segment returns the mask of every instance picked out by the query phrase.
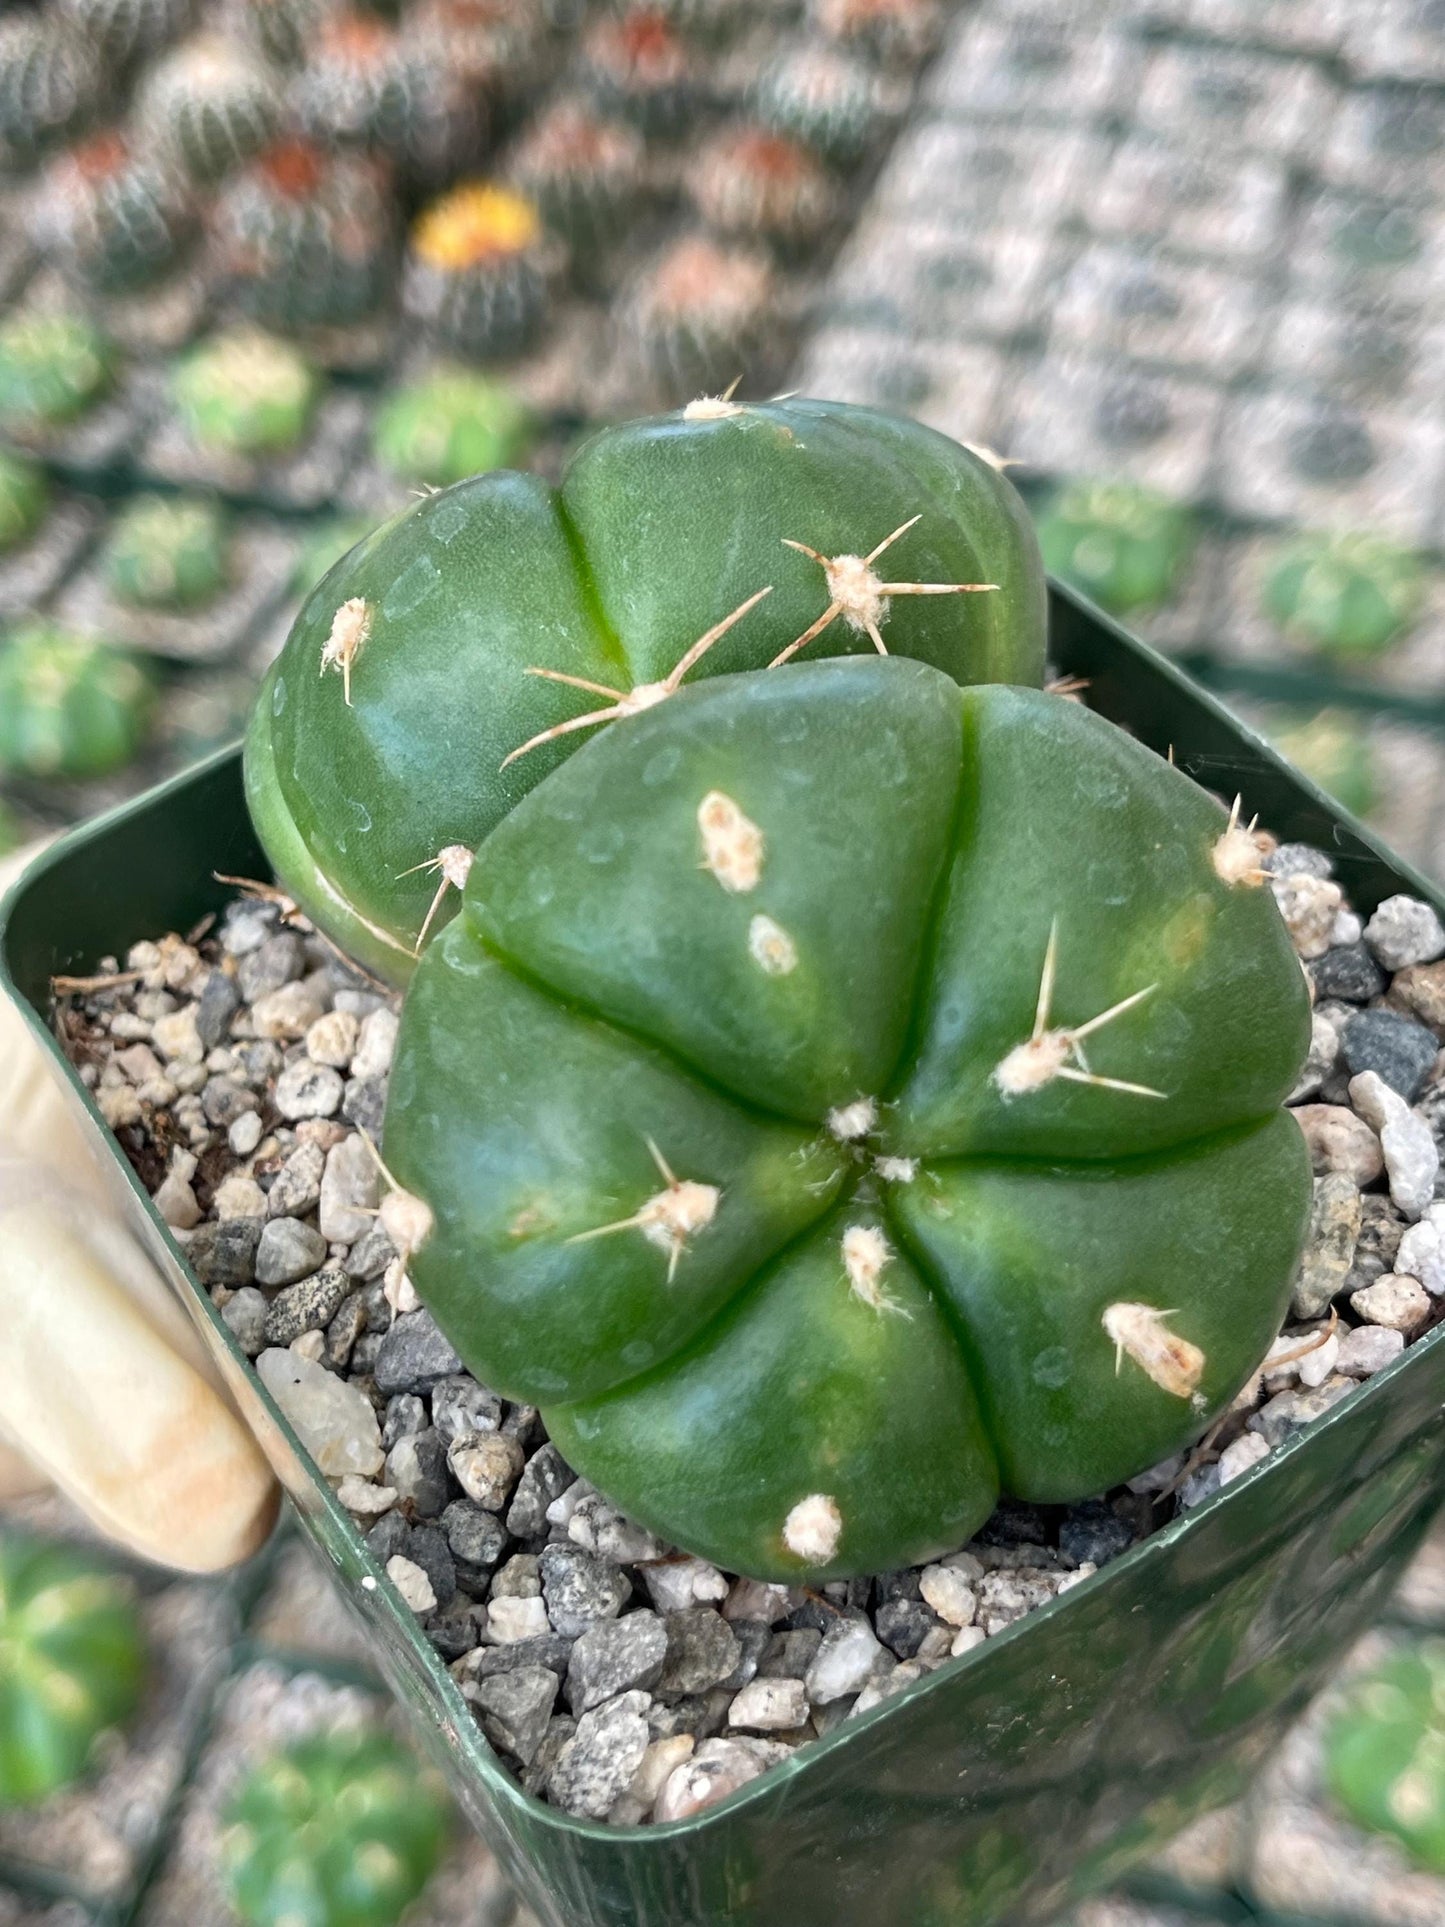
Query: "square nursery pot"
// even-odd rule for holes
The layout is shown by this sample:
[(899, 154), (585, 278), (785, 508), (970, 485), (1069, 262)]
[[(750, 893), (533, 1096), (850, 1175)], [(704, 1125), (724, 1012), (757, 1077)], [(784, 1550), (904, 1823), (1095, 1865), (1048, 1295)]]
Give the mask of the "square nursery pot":
[[(1437, 1330), (1226, 1489), (1059, 1598), (691, 1820), (629, 1831), (576, 1820), (525, 1795), (494, 1758), (450, 1676), (253, 1375), (48, 1032), (50, 976), (83, 971), (141, 938), (192, 925), (225, 897), (213, 873), (260, 874), (263, 861), (243, 808), (238, 754), (231, 750), (67, 836), (29, 873), (0, 914), (0, 968), (65, 1075), (126, 1215), (188, 1306), (311, 1533), (367, 1627), (379, 1664), (430, 1735), (468, 1813), (547, 1927), (784, 1927), (979, 1926), (1041, 1922), (1172, 1834), (1197, 1812), (1235, 1797), (1283, 1729), (1327, 1679), (1337, 1655), (1379, 1611), (1435, 1509), (1445, 1449), (1445, 1330)], [(1445, 900), (1163, 659), (1066, 591), (1054, 591), (1052, 653), (1060, 671), (1090, 679), (1092, 704), (1216, 791), (1240, 791), (1274, 833), (1325, 847), (1361, 913), (1402, 889), (1445, 909)]]

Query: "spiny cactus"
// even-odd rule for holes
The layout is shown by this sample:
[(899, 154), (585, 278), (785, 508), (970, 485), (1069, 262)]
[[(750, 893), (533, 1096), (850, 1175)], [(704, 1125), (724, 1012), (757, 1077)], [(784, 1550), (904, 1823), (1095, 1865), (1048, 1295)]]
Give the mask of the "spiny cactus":
[(141, 495), (118, 516), (107, 541), (102, 562), (111, 592), (121, 603), (164, 610), (191, 610), (213, 601), (225, 585), (227, 574), (227, 533), (223, 513), (215, 503), (204, 500)]
[(219, 263), (244, 308), (260, 323), (291, 332), (316, 326), (349, 326), (373, 314), (385, 297), (394, 258), (391, 200), (385, 174), (377, 162), (363, 156), (327, 155), (305, 142), (287, 141), (273, 145), (223, 187), (213, 216)]
[(40, 526), (49, 503), (49, 486), (44, 473), (37, 465), (14, 453), (0, 447), (0, 555), (15, 549), (30, 538)]
[(99, 56), (110, 74), (128, 68), (135, 59), (155, 52), (176, 37), (187, 25), (192, 9), (192, 0), (60, 0), (61, 9), (76, 31)]
[(1053, 497), (1039, 518), (1039, 536), (1046, 566), (1115, 613), (1160, 606), (1172, 595), (1192, 555), (1195, 537), (1194, 520), (1189, 508), (1151, 489), (1127, 482), (1080, 481), (1066, 486)]
[(381, 1730), (360, 1730), (310, 1736), (256, 1764), (226, 1807), (220, 1847), (221, 1876), (236, 1914), (251, 1927), (391, 1927), (424, 1889), (437, 1867), (448, 1828), (448, 1806), (438, 1781)]
[(1417, 1862), (1434, 1873), (1445, 1873), (1445, 1642), (1435, 1638), (1416, 1641), (1351, 1682), (1325, 1736), (1325, 1768), (1330, 1789), (1348, 1816), (1363, 1828), (1395, 1838)]
[(1281, 754), (1352, 814), (1363, 817), (1373, 809), (1380, 795), (1370, 736), (1360, 717), (1339, 709), (1325, 709), (1314, 714), (1269, 730), (1270, 738)]
[(1333, 534), (1308, 532), (1281, 543), (1266, 569), (1261, 598), (1266, 613), (1285, 631), (1326, 650), (1344, 655), (1369, 656), (1385, 651), (1413, 626), (1424, 596), (1425, 576), (1416, 553), (1382, 536), (1361, 530)]
[[(145, 1646), (132, 1586), (68, 1549), (0, 1535), (0, 1808), (35, 1805), (83, 1774), (98, 1736), (130, 1718), (139, 1700), (146, 1669)], [(10, 733), (0, 708), (0, 741)]]
[(674, 394), (721, 386), (748, 369), (766, 332), (775, 301), (775, 279), (767, 258), (758, 252), (719, 245), (702, 236), (687, 235), (675, 243), (635, 281), (618, 316), (621, 332), (663, 387)]
[(376, 417), (373, 443), (378, 460), (394, 475), (442, 487), (515, 461), (528, 442), (531, 423), (527, 412), (511, 390), (468, 370), (447, 368), (435, 371), (390, 393)]
[(279, 97), (273, 77), (237, 42), (209, 34), (186, 43), (162, 60), (149, 74), (138, 99), (140, 125), (178, 162), (190, 180), (209, 186), (261, 149), (275, 132)]
[(530, 124), (512, 153), (507, 169), (508, 180), (535, 203), (548, 227), (564, 238), (576, 254), (591, 258), (609, 249), (625, 231), (643, 190), (645, 145), (640, 133), (621, 123), (600, 119), (582, 102), (574, 98), (557, 102)]
[(264, 57), (282, 67), (300, 66), (313, 42), (324, 11), (326, 0), (231, 0), (231, 12), (237, 33), (250, 40)]
[(39, 779), (82, 779), (103, 776), (127, 765), (142, 744), (151, 706), (151, 684), (139, 663), (125, 654), (69, 632), (48, 621), (37, 619), (22, 624), (0, 640), (0, 772)]
[[(256, 704), (245, 757), (251, 810), (282, 884), (335, 940), (380, 975), (399, 981), (411, 971), (424, 921), (438, 927), (454, 905), (425, 867), (448, 845), (473, 849), (499, 817), (574, 746), (582, 729), (664, 699), (684, 678), (764, 666), (776, 658), (883, 648), (934, 663), (962, 681), (1041, 682), (1046, 596), (1031, 524), (1014, 488), (993, 466), (928, 429), (869, 410), (795, 399), (761, 406), (706, 398), (675, 414), (605, 431), (582, 445), (555, 494), (540, 478), (497, 470), (412, 504), (339, 565), (305, 604)], [(368, 823), (337, 844), (328, 825), (359, 808)]]
[(442, 178), (464, 164), (480, 144), (483, 113), (476, 93), (458, 72), (447, 69), (425, 44), (367, 13), (351, 10), (326, 18), (293, 93), (293, 104), (302, 126), (312, 138), (328, 143), (360, 145), (384, 150), (408, 172), (426, 180)]
[(381, 1152), (410, 1222), (407, 1275), (468, 1368), (508, 1396), (537, 1404), (566, 1462), (652, 1531), (725, 1568), (787, 1583), (887, 1570), (936, 1557), (978, 1529), (1000, 1496), (1063, 1504), (1109, 1488), (1186, 1446), (1228, 1407), (1280, 1327), (1309, 1211), (1309, 1157), (1284, 1109), (1310, 1039), (1308, 991), (1252, 841), (1189, 779), (1083, 706), (1034, 689), (968, 688), (923, 662), (872, 658), (716, 678), (615, 722), (518, 802), (474, 853), (457, 916), (423, 956), (407, 993)]
[(278, 454), (297, 446), (310, 426), (321, 387), (314, 367), (297, 348), (258, 331), (239, 329), (208, 340), (190, 352), (175, 371), (172, 387), (178, 412), (195, 442), (221, 452), (248, 455)]
[(48, 17), (18, 12), (0, 21), (0, 159), (26, 161), (47, 146), (84, 126), (103, 94), (105, 77), (95, 50), (60, 21)]
[(405, 269), (403, 300), (408, 313), (426, 325), (440, 342), (459, 351), (480, 356), (504, 355), (524, 347), (545, 316), (551, 277), (557, 264), (535, 204), (513, 190), (480, 181), (456, 187), (425, 210), (414, 223)]
[(809, 15), (818, 33), (846, 48), (888, 65), (908, 69), (914, 68), (934, 53), (942, 33), (944, 14), (937, 0), (811, 0)]
[(194, 206), (172, 170), (161, 161), (134, 152), (122, 136), (110, 131), (93, 137), (65, 153), (52, 166), (46, 179), (41, 220), (46, 240), (64, 257), (76, 277), (102, 293), (123, 292), (143, 287), (175, 263), (194, 226)]
[(756, 118), (769, 128), (799, 140), (835, 164), (848, 167), (858, 161), (877, 137), (884, 114), (884, 91), (878, 76), (866, 64), (847, 54), (824, 46), (806, 45), (776, 57), (754, 88), (753, 107)]
[(544, 62), (547, 21), (544, 7), (535, 0), (419, 0), (406, 17), (407, 40), (428, 52), (468, 87), (486, 97), (505, 100), (528, 87), (539, 75)]
[(602, 113), (629, 119), (646, 133), (666, 136), (680, 131), (697, 105), (700, 88), (697, 58), (660, 8), (642, 6), (628, 8), (617, 16), (602, 15), (588, 30), (581, 49), (580, 76)]
[(19, 310), (0, 323), (0, 423), (17, 431), (60, 426), (76, 419), (109, 391), (114, 379), (115, 366), (112, 348), (102, 333), (84, 317), (70, 311), (36, 311)]
[(687, 171), (687, 188), (700, 216), (717, 234), (772, 241), (786, 251), (814, 244), (838, 212), (838, 194), (832, 178), (810, 150), (786, 136), (748, 125), (724, 128), (701, 149)]

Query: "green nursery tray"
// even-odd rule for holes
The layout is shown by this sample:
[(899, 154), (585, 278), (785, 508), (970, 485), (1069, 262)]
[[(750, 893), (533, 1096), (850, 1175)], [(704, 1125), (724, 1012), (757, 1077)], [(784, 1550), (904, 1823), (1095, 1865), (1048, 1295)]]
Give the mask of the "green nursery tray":
[[(82, 972), (140, 938), (192, 926), (227, 895), (214, 873), (264, 874), (242, 801), (239, 756), (230, 751), (66, 837), (30, 872), (0, 912), (0, 966), (66, 1078), (130, 1221), (186, 1301), (310, 1531), (368, 1629), (380, 1667), (426, 1729), (468, 1812), (547, 1927), (896, 1927), (966, 1927), (1043, 1921), (1165, 1839), (1196, 1813), (1234, 1797), (1358, 1632), (1380, 1611), (1437, 1504), (1445, 1442), (1445, 1335), (1437, 1331), (1226, 1490), (1054, 1602), (690, 1821), (626, 1831), (575, 1820), (525, 1795), (492, 1755), (451, 1678), (246, 1364), (49, 1034), (50, 977)], [(1324, 846), (1361, 912), (1398, 890), (1445, 901), (1171, 665), (1066, 590), (1054, 591), (1052, 655), (1062, 671), (1091, 680), (1090, 702), (1215, 790), (1236, 791), (1276, 834)]]

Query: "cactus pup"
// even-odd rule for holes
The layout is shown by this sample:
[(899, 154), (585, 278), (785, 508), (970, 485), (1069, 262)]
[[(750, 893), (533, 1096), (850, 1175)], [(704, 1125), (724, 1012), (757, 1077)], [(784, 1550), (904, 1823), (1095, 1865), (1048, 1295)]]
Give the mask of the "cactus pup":
[(797, 398), (757, 405), (711, 396), (668, 415), (602, 431), (576, 453), (555, 492), (539, 477), (497, 470), (416, 501), (337, 564), (308, 598), (260, 694), (248, 735), (246, 770), (251, 811), (281, 883), (329, 935), (376, 973), (399, 982), (413, 970), (424, 921), (441, 930), (457, 901), (436, 861), (445, 848), (474, 849), (497, 820), (607, 718), (663, 702), (689, 681), (788, 659), (879, 651), (922, 657), (959, 681), (1041, 683), (1046, 592), (1030, 521), (1014, 487), (990, 464), (933, 431), (874, 411)]
[(545, 316), (550, 285), (559, 264), (558, 245), (547, 236), (536, 204), (511, 188), (480, 181), (457, 186), (425, 209), (414, 224), (405, 267), (403, 301), (407, 313), (424, 324), (440, 343), (465, 354), (487, 357), (508, 355), (527, 345)]

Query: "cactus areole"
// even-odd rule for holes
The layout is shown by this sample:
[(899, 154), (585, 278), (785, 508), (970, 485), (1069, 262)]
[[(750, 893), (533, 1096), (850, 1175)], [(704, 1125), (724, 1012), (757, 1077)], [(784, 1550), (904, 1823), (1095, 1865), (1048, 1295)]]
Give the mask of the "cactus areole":
[(424, 933), (436, 933), (457, 906), (441, 854), (469, 851), (593, 730), (583, 719), (631, 715), (668, 697), (683, 681), (763, 667), (790, 652), (802, 660), (880, 650), (929, 662), (958, 682), (1040, 683), (1045, 631), (1045, 589), (1028, 517), (1014, 489), (990, 464), (928, 429), (869, 410), (798, 399), (753, 406), (720, 399), (596, 435), (576, 455), (556, 490), (535, 476), (493, 471), (426, 497), (357, 546), (312, 592), (263, 688), (247, 741), (246, 768), (250, 810), (280, 880), (324, 930), (371, 971), (398, 983), (410, 976)]
[(604, 730), (497, 822), (465, 873), (461, 911), (421, 959), (404, 1008), (381, 1151), (393, 1189), (383, 1206), (415, 1287), (472, 1371), (509, 1396), (538, 1405), (565, 1460), (653, 1531), (736, 1572), (794, 1582), (899, 1568), (958, 1546), (1001, 1496), (1068, 1503), (1142, 1471), (1204, 1432), (1256, 1366), (1285, 1312), (1310, 1200), (1309, 1164), (1299, 1129), (1282, 1110), (1309, 1041), (1308, 993), (1249, 836), (1188, 779), (1096, 715), (1038, 689), (963, 686), (928, 663), (870, 657), (711, 679)]

